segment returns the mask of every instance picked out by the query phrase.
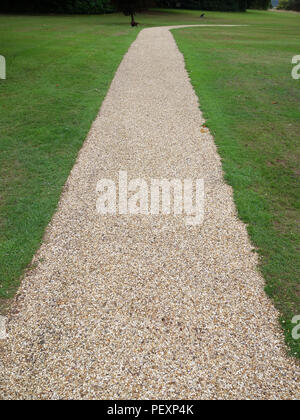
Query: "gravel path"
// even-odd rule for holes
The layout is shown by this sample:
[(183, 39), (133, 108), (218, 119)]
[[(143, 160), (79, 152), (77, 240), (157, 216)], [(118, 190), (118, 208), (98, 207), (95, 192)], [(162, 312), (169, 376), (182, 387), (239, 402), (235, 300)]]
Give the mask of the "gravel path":
[[(47, 231), (44, 242), (34, 260), (33, 268), (27, 273), (8, 320), (8, 339), (1, 343), (1, 376), (0, 394), (2, 398), (56, 398), (142, 399), (299, 398), (299, 365), (286, 356), (283, 337), (278, 324), (278, 314), (264, 292), (264, 281), (257, 270), (257, 258), (248, 239), (245, 225), (238, 220), (230, 187), (224, 183), (220, 160), (213, 139), (207, 131), (200, 128), (204, 121), (198, 107), (198, 101), (186, 73), (183, 59), (167, 27), (142, 30), (123, 61), (68, 180), (58, 209)], [(96, 183), (103, 178), (118, 179), (118, 170), (127, 170), (130, 178), (180, 178), (204, 178), (206, 190), (205, 223), (196, 227), (186, 226), (182, 217), (123, 216), (113, 217), (99, 217), (96, 212)]]

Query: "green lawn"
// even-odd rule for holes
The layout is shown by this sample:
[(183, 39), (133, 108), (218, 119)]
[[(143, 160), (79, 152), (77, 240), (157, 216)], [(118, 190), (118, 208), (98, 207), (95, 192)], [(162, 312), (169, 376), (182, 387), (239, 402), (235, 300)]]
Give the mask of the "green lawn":
[(291, 335), (293, 315), (300, 315), (300, 260), (299, 256), (300, 194), (300, 82), (291, 78), (292, 57), (300, 53), (300, 14), (281, 14), (274, 12), (259, 12), (260, 19), (265, 16), (265, 24), (242, 28), (220, 28), (175, 30), (174, 34), (179, 47), (184, 54), (192, 82), (199, 97), (202, 109), (214, 136), (222, 159), (227, 181), (234, 187), (235, 199), (241, 219), (248, 224), (248, 231), (261, 256), (261, 268), (266, 280), (266, 291), (274, 300), (282, 315), (281, 320), (293, 353), (300, 357), (300, 341), (294, 341)]
[(290, 332), (292, 314), (300, 314), (299, 257), (299, 236), (296, 229), (299, 224), (299, 166), (300, 100), (300, 83), (291, 79), (291, 57), (300, 54), (300, 15), (289, 13), (264, 12), (234, 13), (207, 13), (204, 20), (199, 19), (200, 12), (159, 10), (138, 16), (137, 20), (142, 24), (139, 29), (128, 27), (128, 18), (118, 14), (102, 16), (0, 16), (0, 54), (7, 58), (7, 81), (0, 80), (0, 303), (3, 308), (16, 291), (22, 274), (40, 243), (45, 229), (55, 210), (61, 191), (91, 124), (95, 117), (121, 59), (141, 28), (162, 25), (195, 24), (248, 24), (252, 26), (240, 28), (197, 28), (173, 31), (178, 43), (185, 56), (188, 68), (209, 125), (216, 138), (224, 163), (227, 180), (235, 188), (235, 197), (241, 218), (249, 224), (249, 232), (262, 257), (261, 267), (267, 282), (267, 291), (274, 299), (282, 314), (282, 319), (292, 351), (300, 356), (300, 344), (292, 341)]
[(113, 76), (124, 54), (136, 35), (130, 28), (122, 24), (122, 18), (119, 25), (109, 24), (109, 20), (102, 17), (20, 17), (0, 16), (0, 53), (7, 58), (7, 81), (0, 80), (0, 130), (1, 134), (0, 143), (0, 293), (3, 307), (6, 301), (2, 298), (12, 297), (18, 286), (20, 276), (28, 264), (39, 245), (45, 228), (54, 212), (63, 186), (99, 107), (108, 89)]
[[(9, 299), (13, 296), (19, 284), (20, 277), (41, 242), (44, 230), (53, 215), (63, 186), (104, 97), (116, 70), (125, 53), (138, 34), (139, 29), (129, 27), (129, 18), (120, 14), (100, 16), (10, 16), (0, 15), (0, 54), (7, 58), (7, 80), (0, 80), (0, 311), (4, 311)], [(181, 20), (187, 23), (198, 23), (199, 19), (196, 15), (167, 13), (152, 11), (138, 18), (145, 24), (140, 28), (157, 25), (178, 24)]]

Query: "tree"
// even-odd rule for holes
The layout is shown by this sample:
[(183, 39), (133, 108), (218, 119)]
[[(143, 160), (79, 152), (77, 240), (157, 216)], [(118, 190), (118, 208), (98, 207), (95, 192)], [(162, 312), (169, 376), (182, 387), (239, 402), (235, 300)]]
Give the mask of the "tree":
[(260, 9), (267, 10), (269, 7), (270, 9), (271, 1), (271, 0), (247, 0), (247, 8), (250, 9)]
[(113, 11), (110, 0), (36, 0), (11, 0), (7, 1), (0, 1), (0, 12), (11, 13), (35, 13), (76, 14), (99, 14)]
[(135, 16), (137, 12), (140, 12), (147, 9), (148, 8), (153, 5), (153, 1), (149, 0), (112, 0), (112, 2), (118, 11), (119, 11), (123, 12), (125, 16), (130, 16), (131, 18), (131, 26), (137, 26), (137, 22), (135, 20)]
[(157, 0), (157, 6), (160, 7), (187, 9), (198, 10), (225, 11), (245, 11), (246, 9), (247, 0)]
[(289, 0), (288, 7), (288, 9), (293, 10), (300, 11), (300, 0)]

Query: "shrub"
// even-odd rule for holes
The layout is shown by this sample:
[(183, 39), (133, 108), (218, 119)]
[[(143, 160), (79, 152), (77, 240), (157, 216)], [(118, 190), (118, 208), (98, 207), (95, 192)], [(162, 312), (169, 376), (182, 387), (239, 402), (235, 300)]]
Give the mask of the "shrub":
[(288, 4), (287, 9), (290, 10), (300, 11), (300, 0), (289, 0)]
[(119, 11), (123, 12), (125, 16), (130, 16), (131, 18), (131, 25), (133, 26), (137, 26), (138, 24), (135, 20), (135, 14), (142, 11), (147, 10), (149, 7), (154, 5), (154, 4), (153, 0), (112, 0), (112, 3), (116, 10)]
[(42, 0), (44, 1), (36, 0), (11, 0), (8, 2), (1, 2), (0, 9), (1, 12), (30, 13), (56, 13), (79, 14), (93, 14), (110, 12), (113, 10), (109, 0)]
[(271, 0), (247, 0), (247, 8), (250, 9), (266, 10), (270, 8), (271, 4)]
[(158, 0), (156, 4), (160, 7), (172, 8), (176, 8), (198, 10), (202, 10), (225, 11), (244, 11), (246, 8), (246, 0)]
[(287, 9), (289, 1), (290, 0), (279, 0), (279, 4), (277, 8), (280, 9)]

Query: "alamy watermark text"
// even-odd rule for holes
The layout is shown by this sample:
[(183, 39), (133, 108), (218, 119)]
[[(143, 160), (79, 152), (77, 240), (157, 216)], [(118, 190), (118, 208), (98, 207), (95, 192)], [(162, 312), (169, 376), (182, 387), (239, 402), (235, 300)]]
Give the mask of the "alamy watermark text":
[(0, 55), (0, 79), (6, 79), (6, 60), (4, 56)]
[(187, 225), (194, 226), (202, 224), (204, 217), (204, 201), (205, 195), (203, 179), (185, 179), (182, 181), (178, 179), (169, 180), (165, 179), (151, 179), (149, 186), (146, 180), (139, 178), (128, 181), (128, 175), (126, 171), (120, 171), (118, 186), (112, 179), (102, 179), (97, 184), (96, 192), (99, 196), (96, 203), (97, 212), (101, 215), (140, 215), (155, 216), (160, 214), (165, 215), (185, 215), (185, 222)]
[(299, 80), (300, 78), (300, 55), (297, 55), (292, 58), (292, 64), (296, 64), (295, 65), (292, 70), (292, 78), (295, 80)]

